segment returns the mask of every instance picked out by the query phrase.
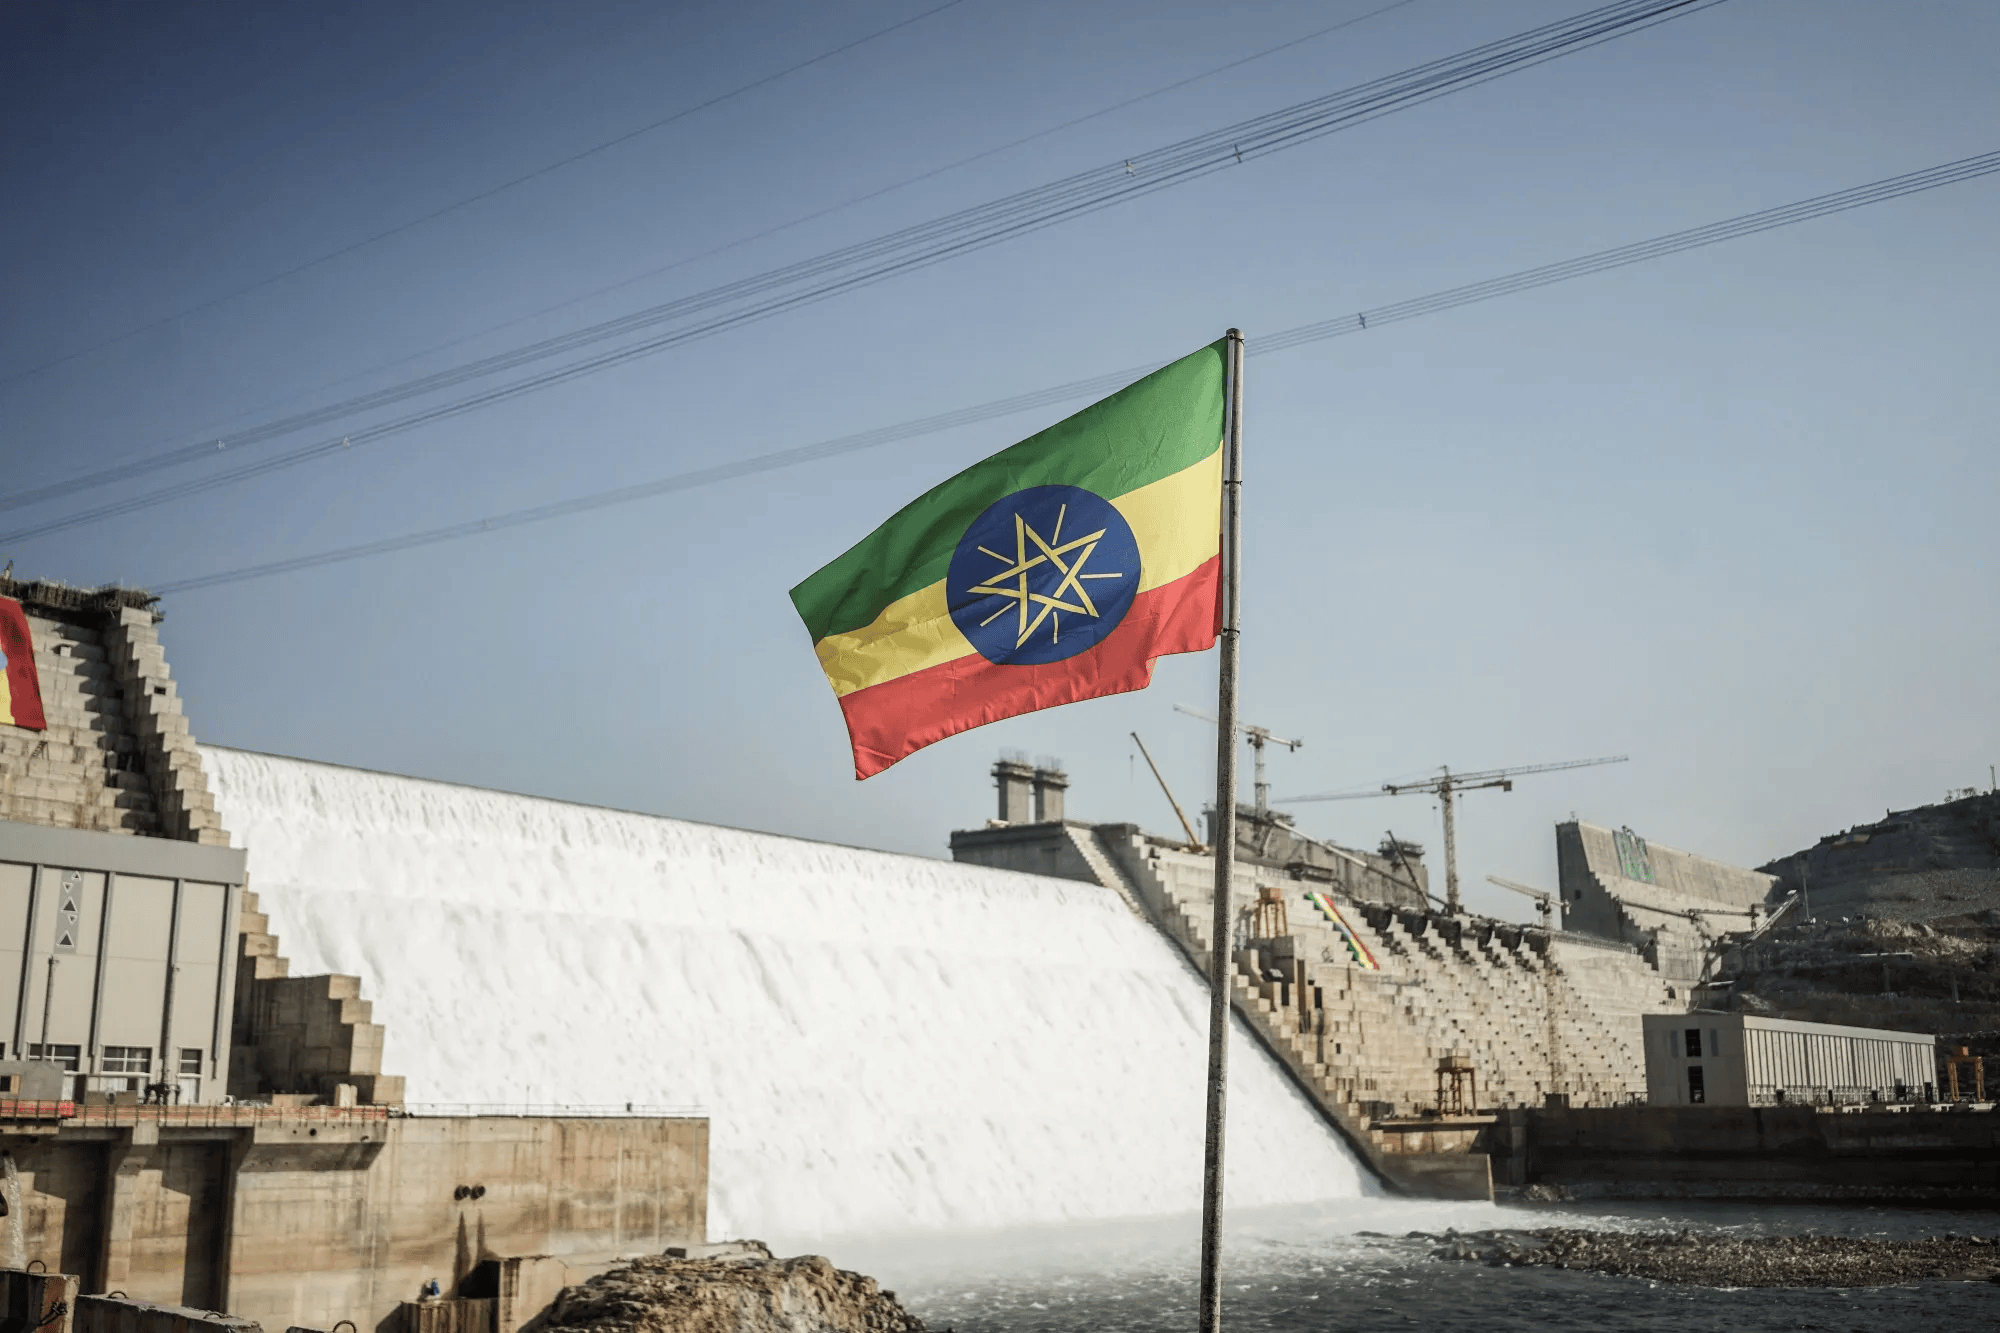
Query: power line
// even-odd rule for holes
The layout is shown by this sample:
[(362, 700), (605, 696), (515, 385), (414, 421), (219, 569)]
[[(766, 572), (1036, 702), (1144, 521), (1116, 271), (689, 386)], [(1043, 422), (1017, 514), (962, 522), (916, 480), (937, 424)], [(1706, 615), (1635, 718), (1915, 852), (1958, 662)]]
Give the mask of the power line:
[[(543, 389), (782, 313), (1174, 186), (1472, 87), (1717, 4), (1725, 0), (1617, 0), (1612, 4), (1419, 66), (820, 256), (434, 374), (225, 436), (214, 443), (189, 446), (33, 492), (38, 499), (213, 457), (218, 453), (450, 388), (690, 316), (709, 314), (709, 318), (398, 418), (294, 448), (280, 455), (0, 534), (0, 543), (10, 543), (137, 511), (271, 473)], [(29, 502), (20, 496), (0, 508)]]
[[(1164, 363), (1153, 363), (872, 430), (539, 506), (323, 552), (158, 585), (152, 590), (165, 595), (268, 577), (553, 520), (853, 452), (1076, 399), (1097, 397), (1122, 387)], [(1659, 258), (2000, 172), (2000, 152), (1994, 152), (1590, 254), (1279, 332), (1250, 341), (1250, 355), (1272, 353)]]
[[(639, 272), (563, 300), (331, 380), (248, 411), (241, 411), (211, 422), (204, 430), (269, 411), (314, 394), (405, 365), (749, 245), (1123, 110), (1414, 4), (1419, 0), (1394, 0), (1390, 3), (1014, 139), (937, 166), (689, 256)], [(129, 458), (97, 472), (71, 476), (39, 488), (0, 498), (0, 513), (176, 465), (182, 457), (209, 457), (208, 441), (173, 452), (141, 457), (135, 471)], [(213, 437), (223, 448), (226, 437)]]
[(210, 310), (395, 236), (400, 235), (602, 153), (847, 52), (965, 2), (961, 0), (945, 0), (941, 4), (791, 66), (581, 150), (446, 205), (247, 284), (22, 371), (0, 377), (0, 383), (9, 383), (43, 372), (183, 318)]

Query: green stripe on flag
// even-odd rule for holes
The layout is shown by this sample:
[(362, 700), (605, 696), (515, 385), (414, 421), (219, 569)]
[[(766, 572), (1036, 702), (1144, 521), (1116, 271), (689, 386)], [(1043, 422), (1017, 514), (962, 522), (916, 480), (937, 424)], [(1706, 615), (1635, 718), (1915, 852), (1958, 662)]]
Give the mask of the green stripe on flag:
[(1004, 496), (1029, 487), (1056, 484), (1080, 486), (1109, 500), (1185, 469), (1213, 453), (1221, 445), (1224, 405), (1224, 343), (1219, 341), (1161, 369), (1055, 425), (972, 466), (913, 501), (859, 543), (792, 590), (791, 597), (815, 642), (829, 634), (850, 632), (869, 625), (890, 603), (944, 578), (959, 538), (982, 511)]

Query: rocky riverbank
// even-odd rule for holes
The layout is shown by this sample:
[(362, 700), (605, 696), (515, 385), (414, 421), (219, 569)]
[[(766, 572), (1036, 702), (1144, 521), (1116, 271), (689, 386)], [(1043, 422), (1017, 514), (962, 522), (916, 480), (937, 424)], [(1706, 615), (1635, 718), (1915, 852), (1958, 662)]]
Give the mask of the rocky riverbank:
[(1412, 1232), (1408, 1239), (1438, 1242), (1431, 1257), (1443, 1260), (1587, 1270), (1668, 1282), (1719, 1287), (1845, 1287), (1887, 1285), (1923, 1279), (2000, 1282), (2000, 1237), (1947, 1235), (1903, 1242), (1824, 1236), (1738, 1236), (1680, 1233), (1627, 1233), (1556, 1228), (1433, 1234)]
[(718, 1257), (649, 1257), (564, 1289), (534, 1327), (552, 1333), (557, 1329), (579, 1333), (925, 1333), (925, 1326), (872, 1278), (840, 1269), (820, 1255), (778, 1260), (756, 1242), (748, 1242), (739, 1253)]

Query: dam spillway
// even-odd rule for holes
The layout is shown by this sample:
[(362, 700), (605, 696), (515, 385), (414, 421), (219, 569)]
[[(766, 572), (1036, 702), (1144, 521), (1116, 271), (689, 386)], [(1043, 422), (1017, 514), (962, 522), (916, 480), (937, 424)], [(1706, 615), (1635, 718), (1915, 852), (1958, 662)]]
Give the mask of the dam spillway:
[[(1187, 1213), (1199, 1207), (1207, 991), (1170, 944), (1108, 890), (1092, 885), (203, 746), (219, 809), (296, 972), (356, 974), (388, 1034), (384, 1068), (405, 1075), (412, 1103), (699, 1105), (711, 1119), (709, 1229), (798, 1248), (831, 1236), (996, 1228)], [(1232, 1207), (1324, 1201), (1363, 1193), (1358, 1165), (1272, 1059), (1239, 1030), (1232, 1044), (1227, 1198)]]

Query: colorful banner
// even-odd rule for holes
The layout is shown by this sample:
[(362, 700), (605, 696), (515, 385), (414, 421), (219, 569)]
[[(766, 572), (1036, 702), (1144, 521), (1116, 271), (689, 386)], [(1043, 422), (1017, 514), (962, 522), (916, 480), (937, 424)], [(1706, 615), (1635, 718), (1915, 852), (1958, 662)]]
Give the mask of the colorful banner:
[(1337, 909), (1323, 893), (1316, 891), (1309, 891), (1303, 896), (1328, 919), (1344, 942), (1355, 964), (1367, 970), (1380, 970), (1378, 963), (1370, 951)]
[(45, 730), (46, 726), (29, 625), (23, 607), (15, 600), (0, 598), (0, 723), (33, 730)]

